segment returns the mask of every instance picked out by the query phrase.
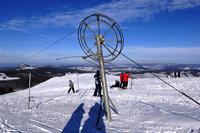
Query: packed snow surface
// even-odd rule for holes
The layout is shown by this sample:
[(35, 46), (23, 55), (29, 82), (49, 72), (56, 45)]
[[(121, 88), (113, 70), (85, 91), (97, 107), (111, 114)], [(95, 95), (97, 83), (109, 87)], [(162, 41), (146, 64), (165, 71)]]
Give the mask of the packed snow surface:
[[(94, 73), (90, 73), (88, 74), (67, 74), (61, 77), (56, 77), (49, 80), (36, 86), (31, 88), (31, 109), (28, 109), (28, 98), (29, 90), (24, 90), (0, 96), (0, 132), (5, 133), (58, 133), (62, 132), (67, 133), (142, 133), (150, 133), (165, 132), (169, 133), (173, 132), (182, 133), (200, 133), (200, 106), (187, 98), (156, 78), (146, 78), (129, 80), (129, 88), (125, 90), (117, 88), (108, 89), (110, 97), (112, 101), (118, 110), (119, 116), (112, 110), (112, 121), (107, 121), (103, 112), (100, 118), (99, 126), (96, 126), (96, 122), (101, 101), (100, 97), (92, 97), (94, 90)], [(169, 78), (162, 78), (181, 91), (186, 93), (193, 98), (200, 102), (200, 78), (195, 77)], [(113, 85), (115, 80), (119, 80), (119, 77), (112, 75), (107, 75), (108, 85), (109, 86)], [(74, 83), (77, 92), (68, 94), (69, 85), (68, 81), (71, 79)], [(131, 81), (132, 83), (132, 89), (131, 86)]]

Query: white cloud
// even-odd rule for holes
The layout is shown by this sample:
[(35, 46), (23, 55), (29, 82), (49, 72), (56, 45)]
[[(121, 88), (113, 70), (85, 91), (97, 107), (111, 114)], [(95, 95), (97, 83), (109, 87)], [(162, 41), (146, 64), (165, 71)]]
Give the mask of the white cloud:
[(172, 62), (174, 62), (174, 60), (182, 62), (189, 62), (200, 63), (200, 58), (199, 60), (200, 54), (200, 47), (179, 47), (181, 48), (173, 47), (160, 47), (156, 48), (142, 47), (125, 47), (123, 52), (130, 56), (139, 58), (155, 60), (164, 60), (162, 61), (168, 60)]
[(20, 31), (28, 33), (33, 33), (29, 31), (28, 31), (23, 28), (22, 27), (25, 22), (26, 24), (26, 21), (22, 19), (14, 19), (12, 20), (11, 20), (5, 23), (6, 24), (1, 24), (0, 26), (0, 30), (11, 30)]
[(195, 7), (200, 5), (200, 1), (198, 0), (170, 0), (172, 1), (166, 0), (113, 0), (113, 1), (93, 7), (80, 10), (65, 11), (55, 12), (49, 14), (45, 16), (35, 16), (31, 18), (26, 19), (20, 18), (11, 20), (5, 23), (0, 25), (0, 30), (14, 30), (26, 32), (30, 32), (29, 31), (24, 29), (37, 28), (59, 27), (77, 27), (82, 19), (87, 16), (94, 13), (101, 13), (105, 14), (109, 16), (118, 22), (131, 21), (133, 21), (139, 18), (145, 19), (149, 19), (150, 18), (156, 14), (162, 11), (171, 11), (189, 8)]
[(161, 55), (165, 56), (170, 55), (168, 56), (180, 55), (178, 56), (187, 55), (194, 56), (199, 55), (200, 57), (200, 47), (178, 47), (180, 48), (174, 47), (160, 47), (156, 48), (142, 47), (125, 47), (125, 52), (128, 53), (132, 53), (142, 55), (149, 55), (154, 56)]
[(136, 59), (136, 60), (148, 63), (191, 63), (200, 64), (200, 47), (178, 47), (180, 48), (174, 47), (156, 47), (152, 48), (148, 47), (125, 47), (123, 51), (122, 52), (131, 58)]
[(60, 38), (56, 38), (48, 35), (40, 34), (39, 33), (40, 36), (48, 39), (58, 40)]
[[(64, 51), (58, 50), (49, 50), (36, 56), (33, 57), (35, 58), (29, 58), (36, 54), (36, 52), (32, 52), (28, 51), (15, 53), (0, 53), (0, 64), (13, 64), (20, 65), (20, 63), (25, 63), (30, 64), (28, 63), (48, 64), (67, 64), (71, 63), (84, 62), (82, 58), (75, 58), (60, 60), (59, 61), (55, 59), (58, 58), (72, 55), (76, 55), (74, 54), (77, 53), (77, 50), (70, 49), (67, 53), (66, 53), (65, 49)], [(79, 55), (81, 56), (82, 54), (79, 50)]]
[(174, 0), (167, 6), (168, 10), (172, 11), (171, 10), (183, 9), (190, 8), (197, 6), (199, 6), (200, 5), (200, 1), (198, 0)]

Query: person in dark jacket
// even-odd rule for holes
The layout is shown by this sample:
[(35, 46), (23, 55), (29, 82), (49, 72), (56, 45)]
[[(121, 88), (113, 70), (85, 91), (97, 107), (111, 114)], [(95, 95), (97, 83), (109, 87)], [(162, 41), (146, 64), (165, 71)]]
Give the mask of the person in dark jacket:
[(176, 78), (177, 77), (176, 70), (174, 73), (174, 77)]
[(176, 76), (180, 77), (180, 71), (178, 71), (178, 75)]
[(123, 76), (123, 89), (127, 89), (128, 83), (128, 78), (132, 78), (131, 77), (127, 71)]
[(69, 94), (72, 89), (73, 93), (75, 93), (73, 81), (72, 83), (72, 80), (69, 80), (69, 87), (70, 87), (68, 91)]
[[(101, 86), (101, 82), (100, 78), (101, 78), (100, 72), (98, 69), (96, 73), (94, 76), (95, 80), (95, 84), (96, 88), (95, 89), (93, 97), (94, 96), (102, 96), (101, 91), (102, 87)], [(97, 93), (98, 93), (98, 94), (97, 95)]]
[(120, 82), (117, 80), (115, 80), (115, 85), (110, 86), (110, 88), (116, 87), (120, 87)]

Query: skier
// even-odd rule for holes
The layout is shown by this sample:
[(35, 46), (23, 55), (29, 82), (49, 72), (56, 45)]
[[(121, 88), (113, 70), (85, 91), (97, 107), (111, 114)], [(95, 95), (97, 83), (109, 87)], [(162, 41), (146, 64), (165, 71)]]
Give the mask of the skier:
[(131, 77), (127, 71), (123, 76), (123, 89), (127, 89), (128, 83), (128, 78), (132, 78)]
[(124, 82), (123, 77), (124, 73), (121, 73), (120, 78), (120, 88), (123, 88), (123, 84)]
[(178, 71), (178, 76), (180, 79), (180, 71)]
[(70, 87), (68, 91), (69, 94), (72, 89), (73, 93), (75, 93), (73, 81), (72, 83), (72, 80), (69, 80), (69, 87)]
[(116, 87), (120, 87), (120, 82), (117, 80), (115, 80), (115, 85), (110, 86), (110, 88)]
[(176, 78), (177, 77), (176, 70), (174, 73), (174, 77)]
[[(96, 73), (94, 76), (95, 80), (95, 84), (96, 88), (94, 92), (94, 95), (93, 96), (102, 96), (101, 91), (102, 87), (101, 89), (101, 82), (100, 78), (101, 78), (100, 72), (98, 69)], [(98, 92), (98, 95), (97, 94)]]

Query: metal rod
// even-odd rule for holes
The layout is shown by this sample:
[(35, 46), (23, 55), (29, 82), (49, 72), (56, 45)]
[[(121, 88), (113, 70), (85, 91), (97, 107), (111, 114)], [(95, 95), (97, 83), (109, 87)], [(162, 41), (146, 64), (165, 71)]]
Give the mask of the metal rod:
[[(101, 97), (100, 103), (100, 107), (97, 118), (96, 125), (97, 126), (99, 126), (100, 118), (103, 108), (104, 101), (103, 103), (104, 99), (103, 101), (104, 98)], [(105, 108), (104, 107), (104, 109), (105, 109)]]
[(92, 52), (91, 50), (93, 49), (96, 44), (94, 43), (87, 51), (87, 53)]
[(111, 104), (114, 109), (115, 113), (119, 115), (119, 113), (116, 107), (113, 103), (111, 99), (110, 98), (109, 96), (109, 100)]
[(69, 58), (83, 58), (87, 56), (67, 56), (69, 57), (63, 57), (55, 59), (58, 60)]
[(100, 40), (100, 36), (96, 36), (97, 46), (98, 53), (99, 55), (98, 60), (99, 58), (99, 63), (101, 74), (102, 83), (103, 91), (103, 95), (105, 102), (105, 106), (107, 116), (106, 114), (106, 116), (108, 121), (111, 121), (111, 114), (109, 100), (107, 85), (105, 72), (104, 65), (104, 61), (103, 57), (102, 46)]
[(115, 54), (103, 43), (103, 46), (108, 50), (111, 55)]
[(89, 37), (85, 37), (81, 36), (80, 38), (86, 39), (90, 39), (95, 40), (95, 38)]
[(86, 61), (97, 66), (99, 66), (99, 65), (89, 60), (85, 59), (84, 60)]
[(31, 96), (30, 95), (31, 91), (30, 93), (31, 81), (31, 73), (29, 73), (29, 91), (28, 104), (28, 109), (30, 109)]
[(110, 40), (104, 39), (104, 41), (111, 42), (121, 43), (123, 41), (114, 40)]
[(88, 28), (96, 37), (96, 34), (89, 26), (86, 22), (83, 23), (87, 26), (85, 27), (89, 27)]
[(110, 30), (111, 28), (112, 30), (113, 26), (117, 23), (113, 23), (113, 25), (109, 27), (109, 29), (105, 32), (104, 32), (103, 36), (105, 36)]
[(77, 72), (77, 79), (78, 91), (79, 89), (79, 80), (78, 73), (78, 69)]
[(99, 17), (100, 17), (98, 13), (97, 17), (98, 25), (98, 35), (100, 35), (100, 21)]
[(97, 118), (96, 125), (97, 126), (99, 126), (100, 118), (102, 110), (102, 105), (100, 105), (100, 107)]
[(131, 88), (132, 90), (133, 79), (132, 77), (131, 84)]
[[(151, 71), (150, 69), (150, 74), (154, 76), (169, 86), (175, 90), (188, 98), (197, 104), (200, 105), (200, 103), (188, 95), (181, 91), (177, 89), (173, 86), (161, 78), (157, 76), (157, 75), (152, 72)], [(130, 58), (124, 54), (123, 53), (119, 53), (126, 58), (140, 67), (145, 70), (148, 70), (149, 72), (149, 70), (145, 68)], [(107, 46), (111, 47), (113, 50), (114, 48), (110, 46), (107, 44)]]

